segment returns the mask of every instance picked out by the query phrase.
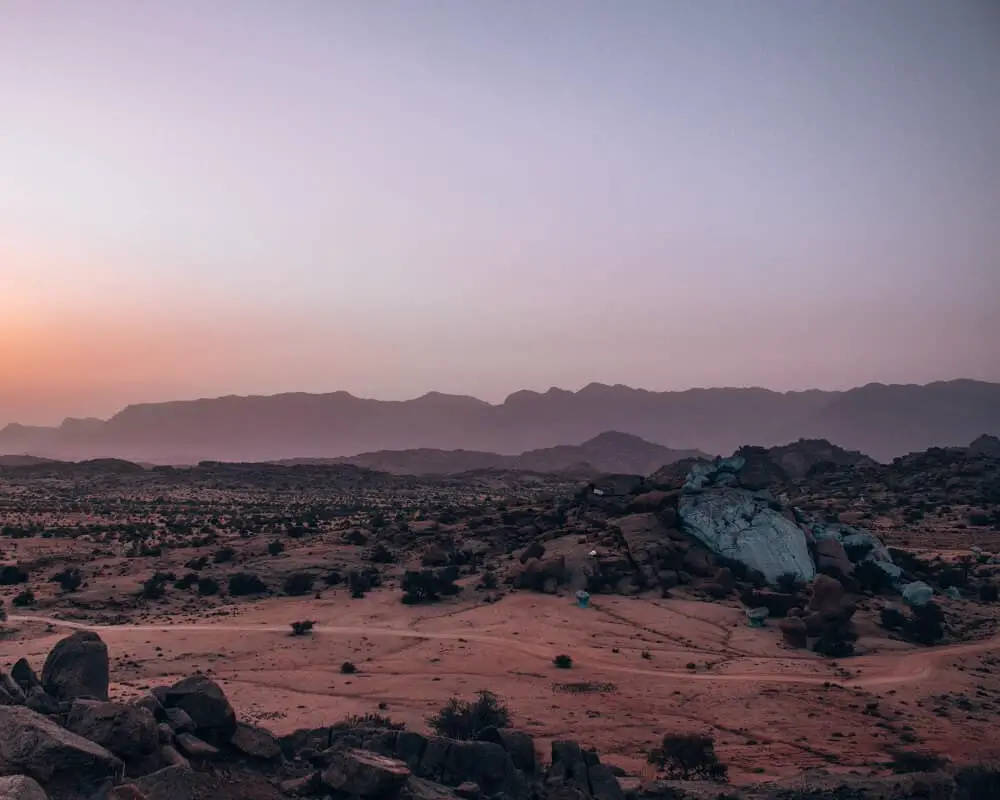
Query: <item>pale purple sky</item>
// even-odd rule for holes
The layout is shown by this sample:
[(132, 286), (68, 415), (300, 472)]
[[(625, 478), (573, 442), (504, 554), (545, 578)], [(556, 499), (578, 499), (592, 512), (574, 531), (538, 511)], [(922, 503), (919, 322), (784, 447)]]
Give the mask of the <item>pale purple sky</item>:
[(963, 377), (1000, 380), (1000, 3), (939, 0), (718, 0), (221, 0), (0, 2), (0, 421), (55, 422), (65, 415), (108, 415), (129, 402), (225, 394), (347, 390), (366, 396), (403, 399), (434, 389), (498, 400), (518, 388), (579, 387), (594, 380), (660, 389), (721, 385), (830, 388)]

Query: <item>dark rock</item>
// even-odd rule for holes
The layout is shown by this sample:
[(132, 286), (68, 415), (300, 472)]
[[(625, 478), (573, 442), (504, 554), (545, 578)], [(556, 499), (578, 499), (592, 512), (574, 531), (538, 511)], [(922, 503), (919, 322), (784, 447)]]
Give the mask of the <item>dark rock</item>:
[(223, 691), (215, 682), (204, 676), (199, 675), (186, 678), (171, 687), (166, 696), (164, 705), (168, 708), (181, 708), (194, 721), (198, 735), (214, 742), (228, 742), (236, 730), (236, 715)]
[(133, 700), (132, 705), (145, 709), (151, 713), (158, 722), (163, 722), (166, 718), (166, 712), (161, 703), (154, 694), (150, 693)]
[(151, 712), (136, 706), (95, 700), (75, 700), (72, 705), (65, 724), (68, 729), (81, 736), (104, 747), (119, 757), (131, 758), (154, 752), (159, 745), (157, 724)]
[(58, 714), (60, 710), (60, 706), (59, 701), (52, 697), (40, 687), (35, 687), (29, 693), (25, 701), (25, 705), (32, 710), (48, 716), (54, 716)]
[(543, 558), (546, 550), (545, 546), (540, 542), (536, 541), (527, 546), (522, 552), (519, 559), (522, 564), (526, 564), (530, 560)]
[(790, 646), (796, 648), (804, 648), (808, 646), (808, 642), (807, 627), (805, 622), (802, 618), (794, 617), (788, 617), (779, 621), (778, 626), (783, 636), (785, 642)]
[(0, 708), (0, 773), (16, 773), (29, 775), (44, 783), (61, 774), (76, 776), (102, 776), (111, 774), (121, 767), (121, 762), (107, 749), (61, 727), (53, 721), (25, 707), (6, 706)]
[(165, 716), (166, 722), (175, 733), (193, 733), (197, 728), (192, 718), (181, 707), (165, 709)]
[(484, 741), (489, 741), (501, 745), (510, 756), (515, 768), (529, 775), (533, 774), (536, 769), (536, 752), (533, 738), (525, 732), (508, 729), (487, 728), (482, 731), (478, 738)]
[(334, 754), (332, 762), (321, 776), (322, 783), (333, 790), (360, 797), (381, 798), (393, 795), (404, 785), (411, 774), (410, 769), (401, 761), (362, 750), (351, 750)]
[(33, 778), (22, 775), (13, 775), (15, 776), (0, 777), (0, 800), (48, 800), (48, 796), (42, 788)]
[(299, 729), (290, 734), (279, 738), (279, 744), (285, 757), (294, 758), (305, 750), (320, 751), (327, 749), (330, 745), (331, 737), (331, 727), (326, 727), (307, 729)]
[(812, 595), (809, 605), (809, 610), (826, 614), (832, 613), (836, 614), (840, 610), (844, 596), (844, 589), (841, 583), (828, 575), (822, 574), (816, 577), (812, 585)]
[(394, 747), (394, 756), (408, 765), (412, 771), (418, 768), (427, 745), (427, 738), (415, 731), (398, 731)]
[(60, 700), (87, 699), (108, 700), (109, 672), (108, 648), (98, 634), (90, 631), (79, 631), (58, 642), (49, 653), (42, 670), (42, 683), (49, 694)]
[(831, 537), (819, 539), (815, 542), (815, 560), (818, 571), (828, 574), (832, 573), (847, 577), (853, 573), (854, 565), (850, 560), (842, 543), (836, 538)]
[(444, 782), (453, 785), (465, 782), (475, 782), (489, 795), (505, 790), (509, 794), (516, 794), (510, 790), (517, 781), (517, 774), (510, 756), (500, 744), (484, 741), (456, 741), (451, 744), (446, 757), (444, 768)]
[(483, 794), (480, 786), (474, 782), (466, 781), (454, 788), (454, 794), (465, 800), (480, 800)]
[(729, 567), (723, 567), (717, 570), (713, 578), (713, 582), (721, 587), (727, 593), (731, 592), (735, 587), (735, 578), (732, 571)]
[(15, 680), (8, 674), (0, 672), (0, 696), (4, 697), (3, 705), (23, 705), (26, 701), (25, 693)]
[(195, 800), (201, 781), (197, 773), (184, 766), (170, 766), (136, 780), (135, 784), (148, 800)]
[(422, 777), (437, 779), (443, 775), (445, 764), (452, 741), (441, 737), (428, 737), (420, 763), (418, 774)]
[(565, 785), (578, 790), (588, 795), (589, 791), (588, 766), (584, 758), (584, 754), (577, 742), (571, 741), (553, 741), (551, 745), (552, 762), (546, 778), (546, 785)]
[(288, 780), (282, 782), (279, 787), (283, 794), (295, 796), (305, 796), (319, 793), (321, 789), (321, 784), (319, 772), (313, 772), (308, 775), (301, 777)]
[(686, 570), (695, 575), (702, 577), (707, 577), (712, 575), (715, 569), (712, 555), (708, 550), (700, 546), (696, 545), (689, 548), (683, 557), (683, 565)]
[(441, 785), (412, 775), (407, 781), (406, 785), (400, 795), (408, 800), (455, 800), (458, 796), (455, 792)]
[(282, 754), (277, 738), (267, 730), (238, 722), (236, 731), (229, 743), (240, 752), (249, 757), (262, 760), (272, 760), (277, 758)]
[(625, 800), (625, 795), (617, 779), (609, 767), (599, 763), (588, 766), (588, 774), (591, 795), (596, 800)]
[(181, 733), (175, 735), (175, 742), (177, 747), (182, 754), (189, 758), (201, 760), (214, 760), (220, 757), (220, 752), (217, 748), (194, 735), (190, 733)]
[(158, 723), (158, 739), (161, 744), (172, 744), (175, 737), (174, 730), (166, 723)]
[(172, 766), (181, 767), (186, 769), (190, 768), (189, 762), (176, 748), (171, 745), (163, 744), (160, 748), (159, 752), (162, 763), (168, 766)]
[(34, 672), (26, 658), (20, 658), (11, 669), (11, 676), (19, 685), (24, 693), (27, 694), (34, 688), (42, 688), (42, 683)]
[(772, 617), (785, 617), (791, 609), (799, 606), (802, 601), (798, 595), (778, 592), (771, 590), (758, 590), (745, 593), (741, 599), (744, 604), (751, 608), (764, 607), (768, 609)]

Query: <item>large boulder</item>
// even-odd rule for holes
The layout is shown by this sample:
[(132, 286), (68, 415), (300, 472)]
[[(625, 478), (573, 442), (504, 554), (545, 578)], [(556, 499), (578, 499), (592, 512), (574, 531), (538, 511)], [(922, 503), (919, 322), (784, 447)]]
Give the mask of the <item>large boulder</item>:
[(767, 499), (747, 490), (723, 487), (684, 494), (679, 501), (679, 514), (685, 531), (696, 538), (714, 553), (741, 563), (760, 572), (769, 584), (776, 585), (779, 577), (791, 573), (802, 583), (811, 582), (816, 572), (804, 530), (772, 507)]
[(185, 766), (169, 766), (136, 780), (135, 785), (148, 800), (193, 800), (203, 781), (197, 773)]
[(411, 774), (410, 769), (401, 761), (364, 750), (350, 750), (333, 753), (332, 762), (322, 775), (322, 783), (335, 791), (364, 798), (380, 798), (392, 796), (404, 785)]
[(61, 727), (55, 722), (25, 707), (5, 706), (0, 708), (0, 773), (29, 775), (45, 784), (56, 776), (65, 774), (74, 777), (89, 777), (109, 775), (121, 768), (121, 761), (105, 748)]
[(238, 723), (236, 731), (230, 741), (230, 745), (244, 755), (254, 759), (271, 760), (278, 758), (281, 754), (281, 749), (276, 737), (267, 730), (242, 723)]
[(802, 618), (794, 617), (789, 617), (779, 621), (778, 626), (784, 640), (788, 645), (794, 648), (806, 648), (808, 644), (807, 626), (805, 622)]
[(168, 708), (180, 708), (189, 716), (194, 723), (199, 736), (214, 742), (228, 742), (237, 730), (236, 715), (223, 690), (213, 681), (201, 674), (183, 679), (171, 687), (164, 695), (164, 705)]
[(79, 631), (58, 642), (49, 653), (43, 667), (42, 682), (47, 693), (61, 700), (87, 699), (108, 700), (109, 674), (109, 659), (107, 646), (97, 633), (89, 631)]
[(158, 748), (159, 740), (156, 718), (147, 710), (139, 706), (92, 700), (75, 700), (72, 705), (66, 721), (66, 728), (83, 737), (104, 747), (121, 758), (134, 758), (154, 752)]
[(632, 563), (651, 577), (655, 576), (659, 550), (666, 544), (670, 544), (667, 530), (657, 516), (652, 513), (641, 513), (629, 515), (614, 522), (620, 532)]
[(48, 800), (48, 795), (34, 779), (23, 775), (0, 777), (0, 800)]
[(825, 614), (838, 614), (842, 606), (845, 594), (843, 585), (834, 578), (826, 575), (818, 575), (812, 584), (812, 594), (808, 610)]

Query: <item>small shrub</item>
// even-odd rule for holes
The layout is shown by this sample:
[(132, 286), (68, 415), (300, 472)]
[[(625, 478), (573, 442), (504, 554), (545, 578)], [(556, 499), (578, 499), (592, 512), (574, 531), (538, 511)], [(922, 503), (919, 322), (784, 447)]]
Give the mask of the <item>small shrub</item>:
[(160, 599), (165, 595), (167, 581), (171, 579), (167, 573), (157, 572), (144, 582), (140, 593), (142, 597), (152, 600)]
[(982, 602), (987, 603), (995, 603), (1000, 597), (1000, 589), (995, 584), (989, 583), (980, 585), (979, 590), (979, 597)]
[(335, 570), (329, 570), (322, 580), (329, 586), (336, 586), (343, 582), (343, 577), (339, 571)]
[(267, 591), (267, 587), (258, 576), (250, 573), (245, 573), (241, 572), (231, 576), (229, 580), (229, 595), (236, 597), (263, 593)]
[(491, 570), (487, 570), (483, 575), (480, 581), (480, 587), (489, 591), (495, 590), (498, 588), (499, 582), (495, 573)]
[(704, 780), (723, 781), (727, 779), (728, 768), (720, 762), (714, 750), (714, 739), (711, 735), (701, 734), (668, 734), (663, 737), (661, 746), (650, 751), (647, 757), (648, 762), (667, 774), (667, 778), (685, 780)]
[(963, 767), (955, 771), (954, 775), (955, 781), (960, 791), (959, 797), (967, 798), (971, 800), (1000, 797), (1000, 764), (977, 764)]
[(198, 580), (197, 585), (199, 595), (204, 596), (212, 596), (218, 594), (220, 587), (217, 581), (209, 577), (203, 577)]
[(292, 635), (295, 636), (303, 636), (311, 633), (314, 626), (314, 622), (310, 620), (306, 620), (302, 621), (296, 621), (291, 623)]
[(351, 715), (334, 724), (332, 728), (338, 731), (347, 731), (360, 729), (369, 730), (373, 729), (395, 731), (404, 729), (406, 725), (394, 721), (383, 715), (375, 713), (368, 713), (363, 715)]
[(215, 552), (213, 559), (215, 563), (219, 564), (231, 562), (235, 554), (235, 550), (231, 547), (224, 547)]
[(341, 665), (340, 670), (341, 674), (350, 675), (357, 673), (357, 669), (356, 665), (349, 661), (346, 661)]
[(474, 740), (480, 732), (490, 727), (501, 728), (507, 727), (510, 721), (510, 712), (506, 705), (494, 694), (487, 690), (482, 690), (475, 701), (463, 701), (453, 696), (437, 715), (429, 720), (430, 727), (444, 737), (459, 740)]
[(312, 591), (315, 579), (312, 574), (305, 572), (298, 572), (288, 576), (284, 584), (284, 593), (290, 596), (302, 596)]
[(201, 557), (189, 560), (184, 566), (190, 570), (199, 571), (205, 567), (208, 563), (208, 556), (201, 556)]
[(36, 601), (35, 596), (31, 589), (26, 589), (13, 598), (12, 605), (18, 607), (25, 607), (34, 605)]
[(176, 581), (174, 585), (176, 589), (182, 590), (186, 590), (197, 584), (199, 579), (198, 573), (194, 572), (189, 572), (180, 579)]
[(572, 659), (569, 655), (563, 654), (553, 657), (553, 663), (557, 668), (564, 669), (568, 669), (572, 667)]
[(59, 583), (61, 590), (65, 593), (69, 593), (74, 591), (79, 588), (83, 581), (83, 574), (79, 568), (73, 567), (67, 567), (66, 569), (52, 576), (51, 581)]
[(897, 608), (893, 607), (883, 607), (880, 612), (880, 620), (882, 627), (888, 630), (898, 630), (902, 628), (907, 619), (904, 613)]
[(373, 563), (382, 564), (390, 564), (395, 563), (396, 559), (395, 555), (389, 549), (383, 542), (378, 542), (369, 554), (369, 558)]
[(267, 549), (269, 555), (275, 556), (283, 552), (285, 548), (283, 543), (279, 540), (274, 540), (268, 544)]
[(420, 570), (407, 570), (401, 582), (401, 587), (404, 592), (402, 602), (409, 605), (427, 602), (430, 603), (439, 601), (442, 595), (456, 595), (462, 590), (454, 582), (458, 575), (457, 567), (447, 567), (439, 570), (426, 569)]
[(15, 565), (10, 565), (0, 568), (0, 586), (9, 586), (25, 583), (29, 580), (29, 576), (26, 571)]

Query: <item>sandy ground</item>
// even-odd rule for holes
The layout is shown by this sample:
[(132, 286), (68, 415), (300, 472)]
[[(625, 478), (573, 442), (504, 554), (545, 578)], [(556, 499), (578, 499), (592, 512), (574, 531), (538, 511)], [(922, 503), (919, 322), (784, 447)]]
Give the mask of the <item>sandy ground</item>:
[[(513, 712), (513, 724), (536, 735), (544, 752), (550, 739), (568, 737), (597, 748), (608, 761), (642, 775), (645, 754), (667, 731), (714, 731), (720, 756), (730, 765), (735, 779), (787, 776), (812, 766), (870, 771), (884, 763), (891, 748), (934, 750), (959, 762), (1000, 756), (1000, 745), (991, 734), (1000, 703), (1000, 639), (923, 650), (880, 638), (876, 628), (861, 639), (868, 654), (837, 663), (784, 647), (776, 628), (750, 629), (739, 609), (678, 599), (599, 597), (592, 609), (577, 609), (568, 597), (515, 593), (494, 604), (461, 601), (417, 608), (400, 605), (398, 592), (380, 591), (356, 601), (341, 591), (325, 593), (322, 600), (279, 598), (234, 606), (201, 618), (190, 615), (147, 624), (99, 628), (112, 653), (113, 695), (124, 698), (200, 669), (220, 681), (241, 716), (281, 733), (334, 722), (346, 715), (379, 712), (424, 731), (427, 718), (453, 696), (468, 697), (485, 688), (503, 697)], [(27, 615), (12, 616), (0, 644), (0, 663), (8, 665), (23, 654), (40, 670), (46, 652), (66, 631), (67, 623)], [(288, 623), (301, 618), (317, 621), (312, 636), (291, 638)], [(552, 657), (564, 653), (573, 657), (572, 669), (556, 669)], [(340, 674), (344, 660), (358, 665), (357, 675)]]

